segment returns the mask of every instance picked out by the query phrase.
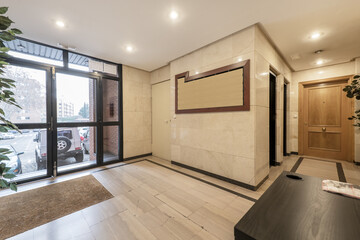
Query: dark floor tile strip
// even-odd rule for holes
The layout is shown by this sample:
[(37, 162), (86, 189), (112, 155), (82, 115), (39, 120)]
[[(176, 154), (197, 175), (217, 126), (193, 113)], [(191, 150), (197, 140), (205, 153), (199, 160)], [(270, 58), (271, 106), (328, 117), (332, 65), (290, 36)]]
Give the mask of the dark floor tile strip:
[(212, 186), (228, 192), (233, 194), (250, 201), (254, 202), (258, 201), (257, 200), (253, 198), (237, 192), (221, 186), (208, 181), (202, 179), (191, 175), (180, 171), (164, 165), (158, 163), (147, 159), (145, 160), (151, 163), (152, 163), (170, 170), (181, 174), (194, 179), (202, 182)]
[(338, 162), (336, 164), (338, 176), (339, 177), (339, 181), (343, 182), (347, 182), (346, 179), (343, 169), (342, 164)]
[(291, 172), (295, 173), (298, 168), (303, 160), (303, 157), (299, 157), (299, 158), (290, 171)]
[(132, 164), (140, 162), (145, 161), (145, 159), (142, 159), (137, 161), (126, 163), (123, 164), (110, 167), (107, 167), (103, 169), (98, 170), (91, 172), (94, 173), (99, 172), (112, 169), (115, 168), (121, 167), (123, 166)]
[(326, 162), (333, 163), (337, 163), (334, 161), (332, 161), (324, 159), (313, 158), (309, 157), (305, 157), (306, 159), (318, 161)]

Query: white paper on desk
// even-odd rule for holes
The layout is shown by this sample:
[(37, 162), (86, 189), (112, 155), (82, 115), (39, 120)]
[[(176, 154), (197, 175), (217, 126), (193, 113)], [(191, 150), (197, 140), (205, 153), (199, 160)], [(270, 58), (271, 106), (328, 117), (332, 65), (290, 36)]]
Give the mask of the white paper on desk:
[(346, 183), (330, 180), (323, 180), (322, 183), (322, 190), (326, 191), (340, 194), (346, 196), (354, 198), (360, 199), (360, 186), (348, 183)]

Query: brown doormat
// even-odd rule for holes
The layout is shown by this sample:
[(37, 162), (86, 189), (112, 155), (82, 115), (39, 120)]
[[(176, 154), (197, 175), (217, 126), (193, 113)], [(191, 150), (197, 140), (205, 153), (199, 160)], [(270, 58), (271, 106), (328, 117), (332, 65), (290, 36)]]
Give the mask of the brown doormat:
[(54, 220), (111, 198), (114, 196), (104, 188), (91, 174), (84, 177), (53, 184), (43, 187), (14, 194), (0, 198), (0, 239), (4, 239), (21, 233)]

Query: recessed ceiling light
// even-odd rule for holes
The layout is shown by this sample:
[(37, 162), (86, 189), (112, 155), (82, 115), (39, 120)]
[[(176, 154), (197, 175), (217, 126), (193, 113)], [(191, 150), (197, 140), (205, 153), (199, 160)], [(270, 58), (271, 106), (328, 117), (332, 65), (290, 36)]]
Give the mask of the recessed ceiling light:
[(321, 50), (317, 50), (313, 53), (315, 54), (319, 54), (323, 52), (323, 50), (319, 49)]
[(197, 72), (196, 70), (195, 74), (199, 74), (198, 70)]
[(324, 61), (320, 59), (321, 60), (319, 60), (315, 63), (318, 65), (320, 65), (324, 63)]
[(61, 28), (64, 28), (65, 27), (65, 23), (62, 21), (58, 20), (57, 22), (56, 20), (56, 25)]
[(134, 48), (130, 45), (129, 45), (127, 46), (126, 47), (126, 51), (131, 52), (133, 52)]
[(319, 71), (318, 74), (323, 74), (325, 72), (323, 71)]
[(243, 60), (240, 56), (237, 60), (239, 62), (241, 62)]
[(179, 16), (178, 12), (177, 12), (173, 10), (173, 11), (170, 12), (169, 16), (172, 20), (176, 20)]
[(316, 32), (311, 35), (311, 39), (318, 39), (321, 35), (321, 33), (320, 32)]

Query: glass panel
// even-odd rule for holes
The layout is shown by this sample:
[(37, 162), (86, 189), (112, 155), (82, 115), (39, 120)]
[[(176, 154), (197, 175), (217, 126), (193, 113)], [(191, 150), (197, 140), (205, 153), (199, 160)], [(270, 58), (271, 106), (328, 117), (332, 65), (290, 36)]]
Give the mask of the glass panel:
[(103, 85), (102, 83), (103, 89), (103, 116), (104, 122), (114, 121), (118, 121), (118, 102), (119, 98), (118, 93), (118, 81), (103, 79)]
[(57, 66), (63, 66), (63, 51), (55, 48), (50, 47), (24, 40), (20, 39), (15, 39), (15, 40), (4, 43), (6, 47), (10, 48), (9, 54), (14, 57), (37, 62), (49, 64)]
[(34, 69), (15, 66), (7, 66), (5, 72), (4, 77), (12, 79), (16, 81), (16, 88), (12, 89), (15, 95), (16, 102), (23, 108), (21, 109), (16, 107), (5, 103), (0, 103), (1, 108), (5, 111), (6, 118), (14, 123), (46, 123), (46, 71)]
[(69, 52), (69, 62), (68, 66), (69, 68), (78, 70), (87, 72), (91, 71), (89, 69), (89, 59), (88, 57), (73, 53)]
[(104, 162), (116, 160), (119, 160), (119, 135), (118, 126), (104, 126), (103, 129), (103, 144), (104, 154), (103, 156)]
[(57, 158), (59, 170), (60, 172), (74, 169), (81, 168), (91, 165), (96, 164), (96, 131), (95, 127), (66, 127), (62, 128), (58, 128), (57, 133)]
[(13, 152), (7, 156), (11, 159), (8, 161), (2, 161), (9, 167), (11, 167), (11, 171), (16, 175), (15, 181), (17, 180), (36, 177), (39, 176), (43, 176), (47, 174), (47, 133), (46, 129), (21, 129), (22, 133), (12, 130), (6, 133), (0, 133), (0, 148), (6, 148)]
[(57, 73), (56, 76), (57, 116), (58, 122), (95, 122), (95, 96), (96, 82), (94, 79), (65, 74)]

